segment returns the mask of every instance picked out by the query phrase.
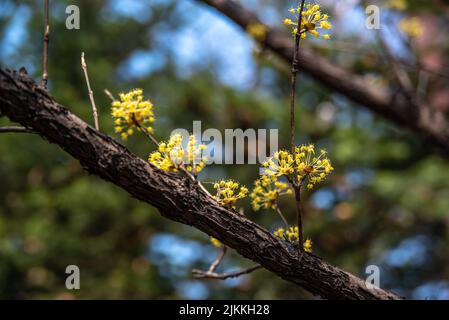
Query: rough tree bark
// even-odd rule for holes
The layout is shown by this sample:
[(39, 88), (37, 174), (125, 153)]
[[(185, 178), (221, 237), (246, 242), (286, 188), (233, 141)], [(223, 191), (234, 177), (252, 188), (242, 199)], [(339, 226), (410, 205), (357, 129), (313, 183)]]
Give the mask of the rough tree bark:
[[(327, 87), (340, 94), (401, 126), (417, 133), (442, 150), (445, 156), (449, 157), (449, 123), (444, 114), (425, 103), (398, 93), (394, 94), (382, 89), (366, 83), (363, 78), (337, 65), (333, 62), (318, 55), (309, 49), (303, 46), (300, 51), (299, 64), (299, 69)], [(234, 0), (198, 0), (218, 10), (245, 30), (251, 23), (260, 23), (259, 18)], [(269, 29), (262, 43), (264, 47), (268, 48), (290, 63), (294, 53), (294, 42), (288, 32), (274, 29)]]
[(187, 179), (160, 171), (133, 154), (126, 148), (110, 137), (98, 131), (57, 103), (48, 93), (37, 86), (28, 76), (7, 70), (0, 69), (0, 113), (34, 131), (50, 142), (58, 145), (79, 161), (87, 171), (115, 184), (136, 198), (156, 207), (164, 217), (196, 228), (218, 239), (245, 257), (258, 263), (266, 269), (286, 280), (301, 286), (312, 293), (328, 299), (401, 299), (397, 295), (381, 289), (367, 289), (364, 281), (351, 274), (329, 264), (313, 254), (304, 253), (300, 258), (296, 249), (286, 242), (275, 237), (265, 229), (244, 217), (220, 206), (213, 200), (205, 195), (197, 186)]

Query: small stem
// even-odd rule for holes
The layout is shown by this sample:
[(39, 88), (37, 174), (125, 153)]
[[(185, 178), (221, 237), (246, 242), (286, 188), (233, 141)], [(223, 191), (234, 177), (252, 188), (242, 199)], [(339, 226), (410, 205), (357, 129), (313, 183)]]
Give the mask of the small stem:
[(35, 133), (33, 130), (25, 127), (12, 126), (10, 127), (0, 127), (0, 133)]
[(44, 33), (43, 44), (43, 61), (42, 63), (43, 67), (43, 71), (41, 83), (41, 87), (42, 87), (47, 90), (48, 78), (49, 78), (48, 73), (48, 55), (49, 45), (50, 35), (49, 14), (49, 0), (44, 0), (45, 29)]
[(276, 205), (276, 209), (275, 209), (276, 211), (279, 215), (283, 221), (287, 229), (289, 226), (289, 225), (285, 217), (282, 212), (278, 206), (279, 205)]
[(233, 278), (248, 274), (253, 272), (263, 267), (259, 265), (256, 265), (249, 268), (238, 271), (218, 274), (219, 273), (208, 273), (201, 270), (194, 269), (193, 268), (192, 273), (195, 278), (205, 278), (210, 279), (225, 280), (229, 278)]
[(212, 198), (214, 198), (213, 197), (202, 184), (202, 183), (193, 176), (184, 166), (179, 166), (180, 170), (184, 172), (187, 176), (189, 178), (193, 181), (196, 182), (200, 189), (208, 196)]
[(218, 267), (220, 263), (221, 263), (225, 256), (227, 251), (227, 247), (224, 245), (222, 245), (220, 253), (217, 257), (213, 262), (208, 270), (208, 273), (213, 273)]
[(111, 92), (107, 89), (104, 89), (104, 93), (113, 101), (116, 101), (115, 97), (113, 96)]
[(294, 186), (295, 198), (296, 207), (297, 215), (298, 237), (299, 242), (298, 246), (300, 251), (303, 251), (303, 244), (304, 240), (303, 231), (303, 209), (301, 197), (301, 190), (304, 180), (303, 178), (298, 185)]
[(92, 108), (95, 125), (96, 130), (99, 130), (99, 125), (98, 114), (94, 98), (93, 91), (92, 91), (90, 83), (87, 69), (87, 65), (85, 60), (85, 56), (84, 52), (82, 52), (81, 57), (81, 65), (84, 72), (84, 74), (88, 90), (88, 93)]
[(134, 115), (133, 116), (133, 121), (134, 123), (147, 138), (151, 140), (153, 144), (157, 147), (159, 146), (159, 143), (155, 137), (147, 131), (145, 127), (142, 126), (139, 122), (135, 120)]
[(294, 153), (295, 143), (295, 112), (296, 92), (296, 88), (299, 58), (299, 47), (301, 39), (301, 34), (300, 32), (301, 28), (302, 14), (304, 6), (305, 0), (301, 0), (300, 7), (299, 17), (298, 18), (297, 33), (295, 36), (295, 45), (293, 58), (292, 62), (291, 77), (291, 84), (290, 107), (290, 138), (291, 152)]

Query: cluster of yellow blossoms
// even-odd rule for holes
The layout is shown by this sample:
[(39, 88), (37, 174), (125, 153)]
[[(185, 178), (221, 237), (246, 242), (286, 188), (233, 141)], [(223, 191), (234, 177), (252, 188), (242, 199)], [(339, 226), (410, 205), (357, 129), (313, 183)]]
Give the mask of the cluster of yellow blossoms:
[(290, 242), (294, 243), (298, 241), (299, 239), (299, 230), (297, 226), (293, 226), (295, 227), (290, 227), (287, 229), (281, 228), (277, 229), (274, 233), (275, 236)]
[(261, 178), (255, 181), (253, 189), (250, 196), (252, 200), (251, 203), (254, 210), (256, 211), (263, 207), (263, 208), (268, 209), (276, 209), (277, 205), (277, 201), (280, 196), (286, 194), (292, 194), (292, 190), (287, 183), (278, 181), (277, 176), (270, 176), (262, 175)]
[(158, 151), (151, 153), (149, 157), (149, 162), (158, 168), (167, 172), (177, 172), (182, 167), (186, 170), (195, 174), (199, 173), (206, 165), (206, 158), (201, 155), (206, 146), (202, 144), (198, 145), (194, 135), (190, 136), (186, 148), (182, 146), (183, 138), (181, 134), (175, 134), (169, 138), (169, 142), (163, 142), (159, 143)]
[(215, 183), (213, 188), (218, 191), (214, 197), (220, 204), (226, 207), (230, 208), (235, 209), (237, 200), (241, 199), (247, 196), (249, 191), (245, 186), (240, 186), (239, 183), (232, 180), (222, 180)]
[[(300, 35), (302, 39), (306, 38), (308, 32), (309, 33), (318, 38), (321, 36), (319, 30), (328, 30), (332, 29), (332, 25), (329, 21), (329, 15), (321, 13), (321, 9), (319, 4), (307, 4), (303, 9), (301, 19), (300, 30), (298, 30), (298, 20), (294, 20), (287, 18), (283, 20), (284, 25), (291, 26), (293, 35)], [(299, 15), (302, 9), (298, 8), (292, 8), (288, 11), (293, 15)], [(330, 35), (326, 33), (322, 35), (322, 39), (328, 40), (330, 39)]]
[[(298, 243), (299, 239), (299, 230), (297, 226), (293, 226), (295, 227), (289, 227), (288, 229), (280, 228), (275, 231), (274, 234), (277, 237), (292, 243), (294, 244)], [(312, 252), (312, 242), (310, 239), (306, 239), (303, 244), (304, 250), (304, 251), (308, 252)]]
[(289, 152), (284, 150), (276, 152), (273, 157), (263, 164), (266, 169), (264, 173), (265, 175), (278, 177), (283, 176), (287, 177), (288, 180), (294, 184), (301, 185), (305, 182), (307, 182), (307, 188), (312, 189), (314, 185), (324, 180), (334, 169), (331, 164), (330, 160), (326, 156), (326, 151), (321, 150), (319, 156), (315, 156), (315, 148), (313, 144), (296, 147), (293, 155)]
[(121, 100), (112, 102), (112, 115), (115, 119), (114, 123), (116, 132), (121, 134), (122, 139), (125, 140), (134, 133), (134, 129), (146, 131), (148, 133), (152, 133), (153, 129), (151, 126), (154, 121), (153, 105), (150, 100), (144, 100), (143, 95), (143, 89), (134, 89), (127, 93), (121, 93), (119, 96)]

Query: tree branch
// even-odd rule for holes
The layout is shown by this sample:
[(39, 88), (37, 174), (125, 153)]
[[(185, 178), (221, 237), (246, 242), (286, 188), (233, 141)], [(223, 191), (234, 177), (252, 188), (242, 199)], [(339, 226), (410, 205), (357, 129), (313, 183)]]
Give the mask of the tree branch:
[[(308, 48), (302, 47), (299, 58), (299, 69), (330, 89), (340, 94), (401, 126), (417, 133), (439, 148), (449, 157), (449, 123), (443, 113), (422, 102), (399, 95), (392, 94), (386, 90), (369, 84), (360, 76), (338, 66), (333, 62), (316, 54)], [(231, 0), (197, 0), (218, 10), (246, 30), (248, 25), (261, 22), (257, 16), (235, 1)], [(262, 43), (266, 47), (270, 49), (290, 64), (294, 55), (294, 44), (288, 31), (269, 29)]]
[(0, 112), (12, 120), (32, 129), (51, 143), (55, 143), (79, 161), (87, 171), (115, 184), (137, 199), (156, 207), (164, 217), (194, 227), (219, 240), (224, 244), (234, 249), (240, 254), (286, 280), (301, 286), (315, 295), (331, 299), (401, 299), (397, 295), (378, 288), (367, 289), (365, 282), (351, 274), (329, 264), (313, 254), (305, 253), (298, 255), (298, 251), (290, 244), (276, 237), (264, 228), (233, 211), (220, 206), (187, 179), (161, 171), (133, 154), (126, 148), (110, 137), (96, 130), (55, 101), (46, 91), (38, 87), (28, 76), (7, 70), (0, 69)]

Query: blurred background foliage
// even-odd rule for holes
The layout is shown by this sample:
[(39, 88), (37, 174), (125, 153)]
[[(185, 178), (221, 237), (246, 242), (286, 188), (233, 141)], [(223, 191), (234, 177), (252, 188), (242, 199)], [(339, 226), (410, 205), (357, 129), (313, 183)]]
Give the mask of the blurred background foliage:
[[(192, 268), (206, 268), (217, 254), (205, 235), (191, 228), (161, 218), (155, 209), (139, 202), (118, 188), (84, 172), (79, 163), (55, 146), (34, 135), (2, 134), (0, 138), (0, 298), (22, 299), (27, 298), (104, 298), (171, 299), (226, 298), (290, 299), (314, 298), (305, 291), (261, 269), (251, 275), (222, 282), (194, 280), (189, 273)], [(108, 98), (103, 94), (104, 87), (116, 94), (140, 86), (154, 104), (157, 117), (156, 136), (164, 140), (174, 128), (191, 129), (193, 120), (201, 120), (203, 130), (210, 128), (279, 128), (280, 146), (285, 147), (288, 141), (288, 66), (258, 45), (230, 21), (211, 9), (192, 0), (69, 0), (51, 1), (50, 92), (57, 100), (86, 121), (92, 123), (91, 111), (80, 63), (81, 51), (86, 53), (90, 77), (99, 110), (101, 130), (115, 137)], [(300, 101), (298, 142), (314, 142), (327, 149), (336, 169), (326, 184), (307, 194), (305, 232), (314, 241), (314, 252), (330, 262), (364, 278), (366, 265), (375, 264), (381, 268), (381, 285), (410, 298), (449, 299), (448, 223), (449, 213), (449, 165), (426, 141), (396, 127), (361, 107), (355, 105), (301, 74), (298, 91)], [(394, 90), (373, 32), (364, 28), (364, 13), (354, 0), (323, 1), (336, 27), (329, 42), (313, 41), (303, 42), (319, 53), (385, 87)], [(0, 0), (0, 66), (17, 69), (24, 65), (35, 79), (40, 79), (43, 24), (43, 1)], [(425, 17), (426, 29), (424, 40), (416, 41), (413, 53), (392, 35), (387, 38), (396, 56), (408, 61), (437, 56), (440, 66), (447, 62), (449, 2), (408, 1), (408, 10), (387, 13), (393, 22), (407, 15)], [(215, 165), (206, 169), (201, 177), (205, 182), (232, 176), (250, 187), (259, 172), (256, 165)], [(258, 13), (267, 24), (279, 27), (293, 1), (248, 0), (241, 3)], [(253, 212), (245, 202), (245, 214), (272, 231), (280, 225), (279, 219), (271, 212)], [(81, 268), (81, 290), (69, 291), (65, 288), (65, 267), (73, 263)], [(81, 12), (81, 30), (67, 30), (65, 9), (68, 4), (77, 4)], [(142, 137), (133, 136), (125, 145), (145, 159), (154, 147)], [(227, 257), (219, 271), (235, 270), (252, 264), (234, 253)], [(431, 75), (428, 90), (438, 94), (447, 89), (447, 77)], [(291, 199), (284, 199), (281, 206), (292, 222), (295, 214)], [(9, 120), (1, 118), (0, 125), (7, 125)], [(447, 67), (439, 67), (439, 72), (448, 72)], [(417, 70), (407, 69), (413, 77)]]

